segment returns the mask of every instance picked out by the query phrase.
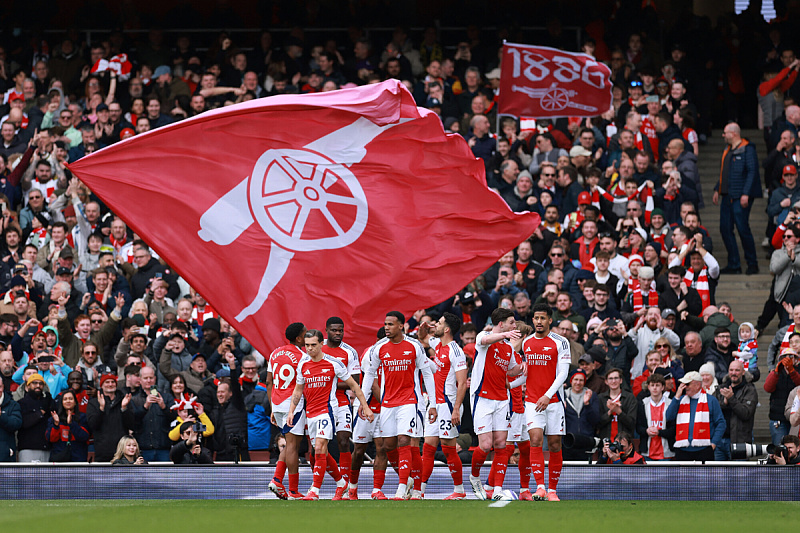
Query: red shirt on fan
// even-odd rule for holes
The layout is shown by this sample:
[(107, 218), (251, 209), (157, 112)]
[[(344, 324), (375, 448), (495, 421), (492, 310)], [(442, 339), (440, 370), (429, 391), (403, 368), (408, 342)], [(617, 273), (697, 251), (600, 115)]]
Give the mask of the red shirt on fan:
[(287, 401), (285, 408), (288, 410), (290, 399), (296, 382), (297, 368), (300, 361), (305, 354), (295, 345), (289, 344), (276, 349), (270, 355), (268, 359), (268, 371), (273, 375), (273, 383), (271, 403), (276, 407)]
[(336, 401), (336, 390), (337, 378), (345, 380), (350, 376), (346, 368), (339, 360), (328, 355), (324, 355), (320, 361), (313, 361), (310, 356), (306, 355), (298, 362), (296, 383), (304, 386), (303, 391), (303, 397), (305, 401), (305, 410), (307, 418), (311, 418), (329, 413)]
[[(526, 402), (535, 403), (552, 388), (556, 378), (558, 363), (570, 364), (571, 360), (569, 342), (563, 337), (552, 332), (543, 338), (538, 338), (534, 335), (528, 336), (523, 343), (523, 350), (526, 360), (528, 373), (526, 383)], [(550, 399), (550, 404), (562, 401), (557, 387)]]

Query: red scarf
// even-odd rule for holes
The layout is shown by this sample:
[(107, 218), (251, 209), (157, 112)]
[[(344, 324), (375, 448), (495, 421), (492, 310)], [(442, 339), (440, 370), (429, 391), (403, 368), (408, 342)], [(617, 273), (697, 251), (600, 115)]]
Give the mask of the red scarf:
[(702, 299), (703, 311), (710, 305), (710, 291), (706, 268), (702, 269), (695, 279), (695, 275), (693, 270), (690, 266), (686, 271), (684, 279), (686, 286), (697, 290)]
[(127, 235), (124, 236), (121, 240), (117, 240), (113, 235), (114, 234), (109, 234), (109, 239), (112, 246), (116, 247), (120, 247), (127, 243)]
[(709, 410), (706, 391), (701, 389), (701, 393), (697, 401), (693, 426), (693, 433), (689, 436), (689, 428), (691, 408), (689, 395), (685, 393), (680, 402), (676, 424), (676, 434), (675, 447), (698, 447), (711, 445), (711, 434)]
[(780, 351), (790, 347), (789, 342), (789, 338), (791, 334), (795, 331), (795, 325), (793, 322), (788, 328), (781, 343), (780, 347)]
[[(637, 286), (633, 292), (632, 300), (633, 312), (635, 313), (644, 307), (643, 298), (640, 286)], [(658, 307), (658, 295), (656, 291), (651, 287), (651, 288), (648, 294), (648, 298), (647, 307)]]

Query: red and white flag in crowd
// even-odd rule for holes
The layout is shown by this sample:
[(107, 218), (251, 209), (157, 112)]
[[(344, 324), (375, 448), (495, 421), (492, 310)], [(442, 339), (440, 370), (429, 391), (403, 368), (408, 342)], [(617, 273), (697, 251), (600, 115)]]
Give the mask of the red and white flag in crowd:
[(568, 52), (547, 47), (505, 43), (503, 49), (498, 113), (539, 118), (558, 117), (592, 117), (602, 114), (611, 107), (612, 99), (610, 76), (610, 69), (587, 54)]
[(498, 195), (486, 187), (483, 162), (476, 159), (461, 136), (445, 133), (438, 115), (416, 106), (410, 93), (395, 79), (383, 83), (325, 93), (274, 96), (207, 112), (198, 116), (112, 145), (70, 165), (71, 170), (163, 257), (263, 354), (282, 344), (285, 325), (296, 320), (322, 330), (329, 315), (345, 319), (349, 343), (361, 346), (372, 344), (388, 310), (410, 312), (438, 303), (455, 294), (502, 255), (532, 234), (541, 221), (536, 213), (513, 214)]
[(113, 70), (122, 81), (126, 80), (130, 78), (132, 68), (132, 64), (129, 60), (127, 54), (122, 53), (112, 57), (110, 60), (102, 59), (99, 60), (94, 64), (90, 70), (91, 73), (99, 73), (108, 70)]

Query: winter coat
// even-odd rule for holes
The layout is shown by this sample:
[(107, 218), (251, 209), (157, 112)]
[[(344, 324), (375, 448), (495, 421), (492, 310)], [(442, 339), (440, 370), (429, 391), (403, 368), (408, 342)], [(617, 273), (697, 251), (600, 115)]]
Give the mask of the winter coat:
[(18, 450), (50, 450), (50, 445), (46, 438), (47, 424), (55, 405), (49, 392), (39, 396), (29, 391), (18, 401), (22, 417), (22, 425), (17, 434)]
[(724, 380), (720, 382), (720, 387), (714, 392), (714, 396), (718, 401), (722, 410), (727, 426), (724, 436), (730, 438), (731, 443), (751, 443), (753, 439), (753, 430), (755, 414), (758, 403), (758, 395), (754, 385), (745, 379), (738, 385), (733, 388), (734, 396), (727, 401), (721, 393), (720, 389), (731, 386), (731, 379), (727, 375)]
[(59, 426), (55, 426), (53, 418), (49, 417), (47, 425), (46, 437), (51, 444), (51, 452), (50, 456), (51, 460), (63, 453), (64, 449), (69, 445), (71, 451), (69, 462), (86, 462), (88, 455), (88, 441), (90, 437), (86, 415), (79, 413), (72, 420), (71, 424), (66, 424), (66, 419), (60, 420)]
[(16, 433), (22, 425), (22, 416), (19, 404), (13, 400), (10, 392), (6, 390), (3, 395), (2, 401), (0, 404), (0, 462), (16, 462)]
[[(110, 462), (115, 453), (120, 438), (129, 434), (129, 431), (134, 429), (135, 421), (133, 406), (129, 404), (126, 410), (122, 412), (121, 405), (124, 396), (122, 392), (116, 391), (113, 399), (105, 398), (105, 409), (101, 410), (97, 398), (92, 398), (89, 402), (87, 409), (87, 416), (89, 427), (93, 433), (95, 441), (95, 462)], [(97, 392), (102, 395), (102, 390)]]

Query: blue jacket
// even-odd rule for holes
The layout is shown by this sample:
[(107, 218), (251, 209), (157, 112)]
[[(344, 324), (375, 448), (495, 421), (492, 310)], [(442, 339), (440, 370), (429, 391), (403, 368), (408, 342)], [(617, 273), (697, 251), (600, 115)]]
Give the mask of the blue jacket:
[(267, 407), (269, 403), (266, 386), (262, 383), (258, 382), (249, 394), (243, 390), (245, 407), (247, 412), (248, 428), (248, 448), (251, 450), (266, 450), (270, 448), (271, 444), (271, 429), (270, 412)]
[[(711, 431), (711, 442), (716, 446), (720, 446), (727, 426), (719, 403), (715, 397), (711, 394), (706, 394), (709, 411), (709, 420)], [(682, 397), (671, 402), (667, 410), (666, 419), (669, 423), (676, 421), (678, 412)], [(693, 435), (694, 423), (697, 404), (698, 400), (690, 398), (690, 408), (689, 435)], [(707, 447), (701, 447), (689, 446), (682, 449), (689, 452), (699, 451)]]
[[(744, 195), (754, 198), (761, 198), (762, 194), (756, 148), (745, 138), (733, 151), (729, 167), (728, 186), (728, 196), (737, 199)], [(721, 174), (713, 190), (718, 191), (721, 181)], [(722, 159), (724, 160), (731, 148), (729, 145), (724, 151)]]
[(71, 452), (70, 462), (86, 462), (88, 455), (88, 442), (90, 435), (88, 429), (87, 419), (85, 414), (80, 413), (79, 416), (73, 419), (70, 425), (66, 425), (66, 420), (62, 420), (60, 425), (57, 428), (54, 423), (53, 418), (49, 418), (46, 433), (46, 437), (51, 444), (51, 460), (64, 450), (67, 445), (67, 440), (64, 440), (63, 431), (68, 430), (67, 437), (70, 444)]
[(21, 410), (18, 403), (12, 399), (11, 392), (6, 391), (3, 396), (2, 404), (0, 404), (0, 462), (16, 462), (16, 433), (22, 424), (22, 419)]

